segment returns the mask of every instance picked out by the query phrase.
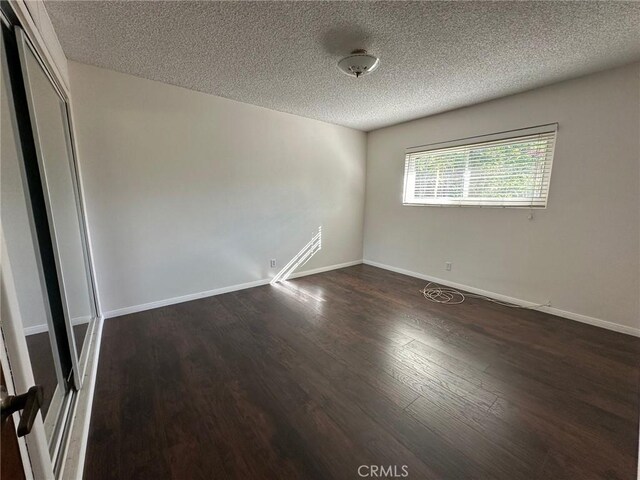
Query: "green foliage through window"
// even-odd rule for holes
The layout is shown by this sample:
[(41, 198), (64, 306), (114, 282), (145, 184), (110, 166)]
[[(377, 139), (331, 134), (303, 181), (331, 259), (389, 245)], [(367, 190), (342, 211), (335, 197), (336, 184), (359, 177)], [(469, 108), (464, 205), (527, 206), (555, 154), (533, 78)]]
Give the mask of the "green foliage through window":
[(411, 153), (406, 155), (404, 204), (446, 205), (484, 205), (545, 207), (548, 192), (555, 135), (555, 130), (551, 132), (486, 142), (462, 145)]

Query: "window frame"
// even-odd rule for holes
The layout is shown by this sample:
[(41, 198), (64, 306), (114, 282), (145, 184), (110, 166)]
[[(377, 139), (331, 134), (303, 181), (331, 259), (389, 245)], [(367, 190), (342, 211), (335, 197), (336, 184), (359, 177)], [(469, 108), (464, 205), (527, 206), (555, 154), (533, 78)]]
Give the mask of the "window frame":
[[(412, 207), (464, 207), (534, 209), (546, 209), (548, 205), (551, 177), (557, 139), (558, 123), (550, 123), (541, 125), (504, 131), (495, 133), (466, 137), (458, 139), (405, 148), (403, 175), (402, 198), (402, 205)], [(553, 134), (553, 144), (550, 151), (550, 158), (545, 162), (548, 162), (548, 180), (549, 184), (546, 189), (546, 195), (544, 199), (544, 205), (534, 205), (529, 197), (519, 198), (513, 197), (514, 204), (497, 204), (493, 205), (485, 198), (483, 203), (483, 197), (468, 198), (461, 202), (461, 199), (432, 197), (428, 202), (407, 202), (407, 184), (408, 176), (407, 171), (409, 164), (409, 155), (434, 151), (513, 139), (515, 141), (520, 138), (538, 134)], [(517, 204), (518, 200), (522, 204)]]

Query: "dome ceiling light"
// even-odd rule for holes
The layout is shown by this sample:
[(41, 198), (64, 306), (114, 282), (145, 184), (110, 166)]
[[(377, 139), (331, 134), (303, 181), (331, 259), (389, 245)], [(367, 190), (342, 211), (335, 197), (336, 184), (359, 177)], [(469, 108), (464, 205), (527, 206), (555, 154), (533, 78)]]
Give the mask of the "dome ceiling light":
[(338, 68), (344, 73), (353, 77), (359, 78), (372, 72), (378, 67), (380, 62), (377, 57), (367, 53), (366, 50), (360, 49), (351, 52), (351, 54), (341, 59), (338, 63)]

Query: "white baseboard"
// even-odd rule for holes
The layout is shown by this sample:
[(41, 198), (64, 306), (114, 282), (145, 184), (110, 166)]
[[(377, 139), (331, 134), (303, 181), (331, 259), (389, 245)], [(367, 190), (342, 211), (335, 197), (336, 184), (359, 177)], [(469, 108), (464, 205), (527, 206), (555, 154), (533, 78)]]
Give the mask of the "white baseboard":
[(47, 323), (42, 325), (38, 325), (29, 327), (24, 327), (24, 335), (27, 336), (41, 333), (48, 332), (48, 327)]
[[(362, 263), (398, 273), (447, 286), (472, 293), (481, 295), (505, 302), (511, 303), (522, 306), (531, 307), (537, 305), (536, 303), (512, 297), (466, 285), (404, 269), (381, 263), (365, 259)], [(636, 328), (622, 325), (601, 319), (552, 307), (543, 306), (534, 308), (537, 310), (554, 315), (583, 323), (634, 336), (640, 337), (640, 328)]]
[(290, 275), (289, 278), (290, 279), (316, 274), (328, 271), (344, 268), (361, 264), (364, 262), (361, 259), (356, 261), (346, 262), (344, 263), (332, 265), (324, 267), (320, 267), (315, 269), (300, 271), (302, 272), (297, 272)]
[(116, 317), (140, 312), (199, 299), (231, 292), (235, 291), (264, 285), (269, 283), (270, 279), (260, 280), (244, 283), (207, 291), (151, 302), (108, 311), (104, 313), (105, 320)]
[[(250, 282), (223, 287), (216, 289), (167, 299), (108, 311), (104, 313), (105, 320), (107, 319), (162, 307), (222, 294), (269, 284), (272, 278), (268, 278)], [(363, 263), (362, 260), (352, 261), (294, 273), (288, 278), (296, 278), (323, 272), (347, 267)]]
[[(48, 324), (43, 324), (29, 327), (26, 327), (23, 329), (25, 337), (26, 336), (32, 335), (40, 333), (48, 332)], [(71, 320), (72, 325), (77, 325), (89, 323), (92, 317), (88, 316), (83, 317), (79, 317)]]

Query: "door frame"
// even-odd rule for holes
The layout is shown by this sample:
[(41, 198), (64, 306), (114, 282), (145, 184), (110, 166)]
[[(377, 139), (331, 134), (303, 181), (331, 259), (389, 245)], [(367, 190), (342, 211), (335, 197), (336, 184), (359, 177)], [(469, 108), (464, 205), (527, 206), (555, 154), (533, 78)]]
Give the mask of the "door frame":
[[(1, 332), (0, 341), (0, 362), (4, 373), (9, 395), (15, 395), (26, 391), (35, 384), (33, 374), (30, 365), (30, 361), (14, 284), (10, 263), (2, 229), (0, 224), (0, 305), (3, 319), (0, 328)], [(37, 417), (30, 434), (18, 439), (19, 445), (26, 477), (36, 479), (54, 479), (53, 466), (49, 452), (48, 442), (41, 413)], [(18, 425), (20, 418), (20, 412), (13, 413), (14, 424)]]
[[(47, 208), (47, 193), (40, 168), (40, 160), (36, 132), (33, 127), (33, 116), (29, 106), (28, 87), (22, 74), (23, 62), (20, 57), (20, 46), (23, 42), (18, 25), (9, 18), (8, 28), (2, 27), (3, 42), (7, 63), (6, 81), (9, 87), (10, 94), (8, 100), (16, 130), (19, 161), (21, 165), (21, 174), (26, 196), (26, 203), (40, 280), (41, 288), (45, 295), (45, 321), (48, 326), (50, 341), (58, 382), (53, 398), (50, 411), (45, 420), (45, 431), (47, 435), (50, 457), (53, 461), (54, 473), (57, 471), (58, 455), (69, 416), (72, 398), (81, 383), (75, 381), (79, 374), (75, 359), (76, 355), (73, 336), (71, 328), (67, 328), (67, 315), (63, 294), (62, 286), (59, 282), (59, 263), (56, 256), (56, 246), (50, 212)], [(10, 339), (6, 338), (9, 358), (13, 363), (12, 370), (31, 371), (31, 362), (25, 363), (20, 355), (13, 358)]]
[[(85, 198), (75, 140), (76, 136), (72, 116), (72, 105), (67, 81), (63, 74), (65, 70), (56, 61), (56, 48), (49, 48), (52, 38), (55, 47), (62, 53), (56, 38), (48, 31), (52, 28), (49, 23), (41, 33), (42, 21), (36, 24), (32, 16), (38, 8), (44, 8), (40, 1), (34, 0), (28, 4), (23, 0), (0, 0), (0, 18), (12, 29), (17, 26), (22, 28), (34, 54), (65, 103), (65, 129), (67, 130), (74, 192), (77, 203), (81, 234), (84, 245), (84, 256), (89, 279), (91, 302), (94, 318), (90, 321), (82, 350), (77, 352), (78, 368), (74, 375), (79, 387), (84, 379), (84, 386), (77, 391), (68, 406), (69, 412), (64, 429), (63, 442), (59, 448), (59, 453), (54, 464), (50, 456), (47, 438), (41, 414), (37, 419), (31, 434), (19, 439), (26, 474), (35, 479), (74, 478), (81, 479), (88, 435), (103, 320), (94, 268), (94, 258), (88, 224), (86, 219)], [(3, 316), (0, 340), (0, 358), (7, 382), (15, 392), (26, 391), (34, 382), (21, 318), (17, 306), (17, 294), (9, 268), (6, 247), (0, 226), (1, 286), (2, 294), (8, 298), (13, 296), (13, 300), (5, 302), (2, 309), (11, 307), (16, 314)], [(33, 143), (38, 142), (32, 132), (26, 132)]]
[[(72, 173), (74, 177), (74, 185), (77, 203), (79, 207), (82, 239), (86, 247), (85, 259), (89, 275), (95, 316), (98, 318), (102, 316), (102, 311), (97, 280), (94, 269), (95, 261), (91, 240), (91, 232), (87, 221), (85, 188), (82, 179), (82, 169), (79, 160), (76, 141), (77, 136), (73, 116), (73, 101), (68, 82), (59, 63), (62, 61), (56, 61), (56, 49), (63, 58), (66, 73), (66, 58), (55, 35), (44, 36), (34, 21), (30, 9), (39, 4), (43, 4), (43, 0), (29, 0), (27, 4), (26, 0), (0, 0), (3, 10), (10, 10), (11, 16), (10, 23), (20, 27), (33, 50), (37, 59), (41, 64), (45, 72), (56, 88), (66, 104), (66, 122), (65, 126), (68, 130), (72, 163)], [(49, 43), (55, 43), (55, 48), (48, 47)], [(53, 32), (53, 26), (49, 23), (49, 27)]]

